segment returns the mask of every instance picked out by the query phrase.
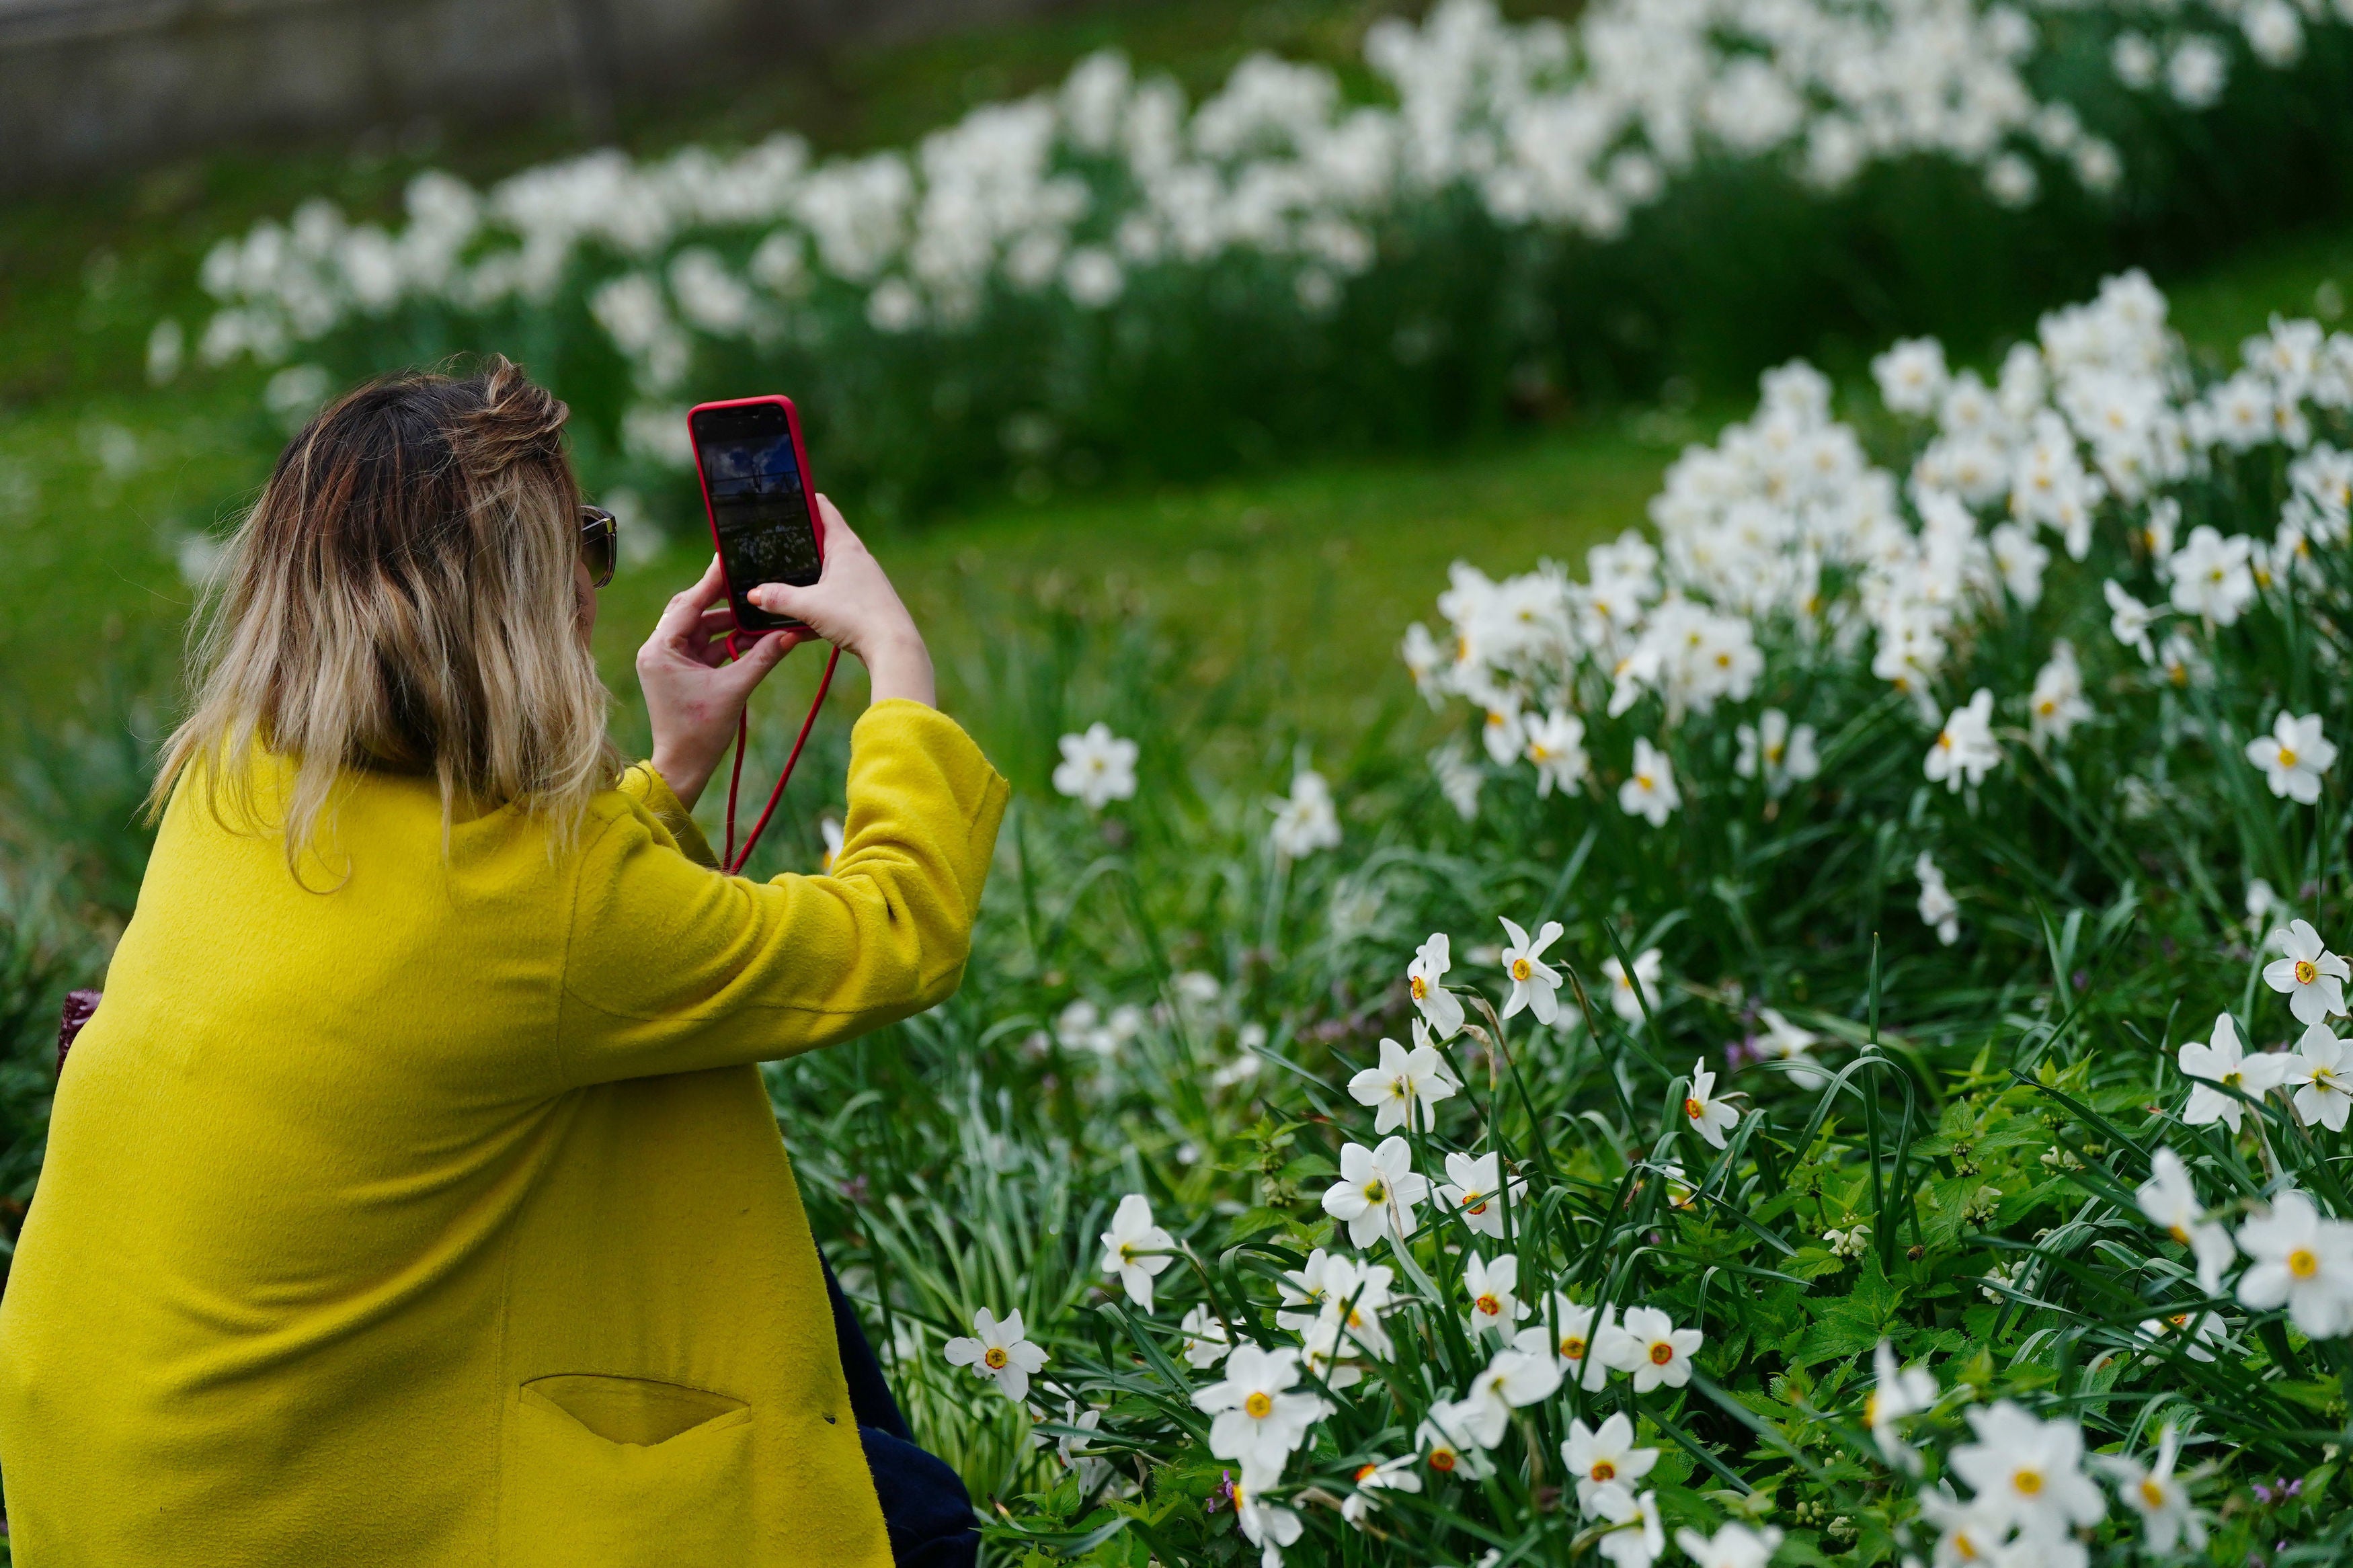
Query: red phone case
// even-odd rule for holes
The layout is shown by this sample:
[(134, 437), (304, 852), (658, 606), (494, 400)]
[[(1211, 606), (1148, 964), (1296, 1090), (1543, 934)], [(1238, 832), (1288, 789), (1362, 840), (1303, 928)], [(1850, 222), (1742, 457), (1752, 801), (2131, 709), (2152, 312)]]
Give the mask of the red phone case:
[[(810, 470), (797, 410), (789, 398), (780, 394), (698, 404), (687, 412), (691, 447), (694, 416), (705, 412), (765, 405), (776, 405), (784, 409), (802, 483), (804, 500), (821, 565), (825, 556), (825, 529), (815, 489), (810, 481)], [(738, 595), (735, 585), (727, 578), (725, 563), (699, 446), (695, 446), (695, 467), (715, 552), (722, 563), (723, 580), (726, 581), (731, 605)], [(787, 628), (764, 627), (760, 631)], [(793, 627), (803, 625), (792, 620)]]

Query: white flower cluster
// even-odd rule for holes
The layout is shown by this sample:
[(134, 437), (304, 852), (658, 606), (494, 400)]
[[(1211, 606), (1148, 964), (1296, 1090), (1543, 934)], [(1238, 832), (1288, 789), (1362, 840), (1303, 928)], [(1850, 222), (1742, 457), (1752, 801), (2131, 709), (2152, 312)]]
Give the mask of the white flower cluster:
[[(1091, 56), (1056, 90), (976, 110), (912, 150), (818, 162), (789, 133), (726, 156), (698, 146), (643, 163), (608, 150), (523, 171), (482, 192), (438, 171), (414, 181), (397, 229), (351, 219), (322, 199), (215, 247), (201, 274), (218, 307), (196, 345), (211, 363), (246, 354), (270, 364), (346, 325), (403, 311), (542, 311), (576, 289), (649, 400), (630, 426), (647, 449), (680, 458), (668, 410), (701, 338), (769, 345), (828, 331), (816, 297), (828, 290), (876, 331), (957, 330), (976, 320), (992, 289), (1059, 294), (1082, 311), (1113, 306), (1141, 269), (1202, 268), (1237, 252), (1278, 262), (1308, 313), (1330, 310), (1346, 279), (1373, 265), (1383, 222), (1466, 189), (1493, 220), (1612, 239), (1677, 177), (1706, 159), (1775, 160), (1824, 192), (1843, 188), (1872, 163), (1932, 153), (1979, 169), (1996, 201), (2031, 204), (2052, 168), (2098, 192), (2120, 179), (2123, 160), (2069, 102), (2040, 97), (2031, 79), (2062, 25), (2105, 26), (2155, 14), (2168, 34), (2116, 33), (2118, 79), (2201, 108), (2219, 96), (2232, 57), (2215, 37), (2235, 27), (2263, 66), (2291, 65), (2326, 12), (2274, 0), (2087, 6), (2080, 0), (1601, 0), (1575, 23), (1506, 24), (1489, 0), (1443, 0), (1420, 25), (1385, 19), (1367, 33), (1366, 62), (1395, 95), (1388, 106), (1351, 106), (1332, 71), (1254, 55), (1198, 108), (1166, 79), (1139, 79), (1117, 52)], [(150, 370), (180, 363), (176, 325)]]

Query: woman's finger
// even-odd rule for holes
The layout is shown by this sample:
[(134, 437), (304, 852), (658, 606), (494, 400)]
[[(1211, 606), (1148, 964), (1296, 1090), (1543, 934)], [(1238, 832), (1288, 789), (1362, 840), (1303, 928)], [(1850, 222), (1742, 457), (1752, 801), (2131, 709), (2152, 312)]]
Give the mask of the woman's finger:
[(708, 568), (696, 583), (672, 598), (665, 608), (656, 628), (656, 637), (674, 646), (683, 647), (714, 600), (725, 600), (726, 585), (719, 557), (714, 554)]

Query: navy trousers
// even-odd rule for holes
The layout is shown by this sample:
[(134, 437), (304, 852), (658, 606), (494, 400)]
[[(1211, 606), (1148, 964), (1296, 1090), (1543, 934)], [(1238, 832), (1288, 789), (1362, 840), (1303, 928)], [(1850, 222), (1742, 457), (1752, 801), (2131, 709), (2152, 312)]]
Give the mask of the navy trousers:
[(915, 1444), (873, 1352), (834, 1275), (820, 1254), (841, 1364), (897, 1568), (976, 1568), (980, 1542), (968, 1493), (953, 1468)]

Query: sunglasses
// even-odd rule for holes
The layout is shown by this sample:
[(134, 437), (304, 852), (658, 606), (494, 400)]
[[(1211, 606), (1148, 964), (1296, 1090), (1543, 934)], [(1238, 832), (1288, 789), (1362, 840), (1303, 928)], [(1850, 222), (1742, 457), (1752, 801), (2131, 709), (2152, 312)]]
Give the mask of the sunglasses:
[(594, 586), (601, 588), (612, 581), (616, 571), (617, 553), (617, 523), (615, 514), (600, 507), (584, 504), (580, 507), (580, 559), (589, 573)]

